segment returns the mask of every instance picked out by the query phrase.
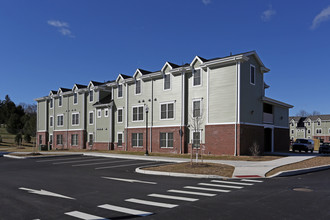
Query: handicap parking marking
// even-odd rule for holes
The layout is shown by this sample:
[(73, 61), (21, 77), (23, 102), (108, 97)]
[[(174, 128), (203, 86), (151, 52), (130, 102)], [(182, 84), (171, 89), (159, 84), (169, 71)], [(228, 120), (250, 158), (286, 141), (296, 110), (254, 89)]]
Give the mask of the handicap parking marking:
[(138, 216), (146, 216), (154, 214), (155, 213), (149, 212), (133, 209), (127, 208), (119, 206), (112, 205), (108, 204), (104, 204), (97, 207), (103, 208), (109, 210), (110, 210), (127, 214)]
[(73, 211), (65, 213), (67, 215), (81, 219), (86, 220), (107, 220), (107, 218), (105, 218), (97, 216), (82, 212), (78, 211)]

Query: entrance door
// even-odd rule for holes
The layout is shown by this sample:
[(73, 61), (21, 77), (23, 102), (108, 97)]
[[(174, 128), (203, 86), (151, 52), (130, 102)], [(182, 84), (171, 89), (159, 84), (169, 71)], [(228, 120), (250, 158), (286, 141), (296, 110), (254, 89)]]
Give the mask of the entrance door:
[(265, 128), (264, 131), (264, 151), (267, 152), (271, 152), (272, 150), (272, 129), (270, 128)]

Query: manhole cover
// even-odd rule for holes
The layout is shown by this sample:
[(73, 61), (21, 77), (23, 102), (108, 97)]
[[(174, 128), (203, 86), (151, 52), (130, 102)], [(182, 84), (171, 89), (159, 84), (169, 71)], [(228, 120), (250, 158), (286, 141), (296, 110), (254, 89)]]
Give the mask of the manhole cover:
[(296, 191), (305, 192), (313, 192), (313, 190), (312, 189), (304, 188), (295, 188), (292, 190)]

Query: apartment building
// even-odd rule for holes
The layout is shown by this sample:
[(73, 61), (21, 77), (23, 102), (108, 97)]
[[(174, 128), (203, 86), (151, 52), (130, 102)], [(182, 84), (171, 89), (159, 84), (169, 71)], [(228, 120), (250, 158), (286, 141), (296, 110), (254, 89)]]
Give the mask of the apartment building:
[(297, 117), (299, 116), (289, 118), (290, 122), (290, 140), (294, 140), (298, 138), (311, 139), (318, 139), (322, 142), (330, 142), (330, 115), (312, 115), (314, 116), (302, 117)]
[(249, 154), (249, 149), (255, 142), (264, 151), (280, 151), (289, 149), (289, 121), (288, 109), (293, 106), (265, 96), (265, 90), (270, 87), (264, 82), (264, 74), (269, 72), (255, 51), (251, 51), (226, 57), (207, 59), (197, 56), (189, 64), (179, 65), (167, 61), (159, 71), (147, 71), (139, 68), (131, 76), (120, 74), (115, 80), (102, 83), (90, 81), (88, 85), (75, 84), (71, 89), (60, 88), (56, 91), (51, 91), (47, 96), (36, 99), (38, 106), (37, 129), (38, 144), (45, 144), (50, 146), (54, 149), (69, 149), (73, 148), (130, 151), (142, 151), (172, 153), (180, 154), (190, 152), (193, 146), (203, 150), (205, 154), (215, 154), (238, 155)]

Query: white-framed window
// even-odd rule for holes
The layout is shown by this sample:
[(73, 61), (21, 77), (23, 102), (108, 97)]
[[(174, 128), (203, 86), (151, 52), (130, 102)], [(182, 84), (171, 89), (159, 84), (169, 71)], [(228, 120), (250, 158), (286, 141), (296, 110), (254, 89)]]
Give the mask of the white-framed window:
[(79, 125), (79, 113), (72, 113), (72, 125), (75, 126)]
[(291, 130), (291, 134), (294, 134), (294, 130)]
[(108, 117), (109, 115), (109, 109), (107, 108), (105, 109), (104, 110), (104, 117)]
[(321, 124), (321, 120), (318, 120), (317, 123), (318, 126), (322, 125)]
[(53, 98), (51, 98), (50, 101), (50, 109), (54, 108), (53, 107)]
[(307, 126), (310, 126), (311, 124), (311, 122), (309, 120), (307, 123)]
[(160, 132), (160, 147), (163, 148), (173, 148), (173, 132)]
[(202, 79), (201, 75), (202, 77), (201, 73), (201, 69), (195, 69), (193, 72), (193, 86), (200, 86), (202, 82)]
[(198, 148), (200, 147), (201, 139), (201, 132), (199, 131), (193, 131), (192, 134), (193, 139), (192, 140), (193, 148)]
[(49, 121), (49, 126), (52, 127), (53, 127), (53, 116), (50, 116)]
[(89, 111), (89, 125), (93, 125), (94, 121), (94, 111)]
[(122, 98), (123, 96), (123, 88), (122, 84), (119, 84), (117, 90), (118, 88), (117, 98)]
[(316, 129), (316, 134), (321, 134), (322, 133), (322, 129), (321, 128), (317, 128), (319, 129)]
[(123, 121), (123, 109), (121, 108), (120, 107), (117, 111), (117, 121), (118, 123), (122, 123)]
[(141, 94), (141, 80), (136, 80), (135, 85), (135, 94), (137, 95)]
[(100, 110), (99, 108), (97, 111), (97, 118), (101, 118), (102, 112), (101, 108)]
[(141, 121), (145, 120), (143, 118), (144, 112), (143, 114), (144, 108), (144, 106), (134, 106), (136, 107), (132, 107), (132, 116), (133, 122)]
[(78, 104), (78, 95), (75, 91), (73, 95), (73, 103), (74, 105)]
[(64, 125), (64, 116), (62, 113), (61, 115), (57, 115), (57, 126), (61, 127), (62, 126)]
[(171, 88), (171, 74), (164, 74), (163, 78), (164, 82), (163, 90), (170, 90)]
[(123, 145), (122, 146), (123, 142), (123, 133), (122, 132), (118, 132), (117, 135), (117, 145), (118, 147), (122, 147)]
[(71, 146), (77, 146), (78, 144), (78, 134), (72, 134), (71, 137)]
[(160, 103), (160, 118), (161, 120), (174, 119), (174, 102), (170, 102), (166, 103)]
[(255, 70), (255, 66), (254, 65), (250, 65), (250, 84), (255, 85), (256, 75)]
[(143, 147), (143, 133), (132, 133), (132, 147)]
[(307, 133), (310, 134), (311, 132), (310, 128), (309, 130), (308, 128)]
[(57, 134), (56, 137), (56, 144), (59, 145), (63, 145), (63, 135), (61, 134)]
[(89, 102), (93, 102), (94, 100), (94, 92), (95, 91), (91, 90), (89, 92)]
[(202, 113), (202, 100), (200, 99), (194, 99), (192, 102), (192, 111), (194, 119), (196, 117), (201, 117)]
[(89, 133), (88, 137), (89, 135), (88, 139), (89, 137), (88, 141), (88, 145), (91, 146), (92, 146), (94, 141), (94, 137), (93, 133)]
[(58, 103), (59, 107), (62, 107), (62, 96), (59, 96)]
[(293, 123), (292, 121), (291, 126), (294, 126), (294, 122)]

